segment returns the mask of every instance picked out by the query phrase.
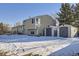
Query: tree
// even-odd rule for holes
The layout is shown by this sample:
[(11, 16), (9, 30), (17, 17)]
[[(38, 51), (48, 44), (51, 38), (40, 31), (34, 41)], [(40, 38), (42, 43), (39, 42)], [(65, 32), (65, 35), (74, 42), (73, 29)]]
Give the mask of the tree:
[(5, 24), (1, 22), (0, 25), (0, 34), (3, 34), (10, 33), (10, 28), (12, 28), (8, 25), (10, 24)]
[(74, 24), (78, 29), (78, 37), (79, 35), (79, 3), (77, 3), (76, 5), (75, 3), (74, 14), (75, 20), (75, 24)]
[(3, 34), (3, 23), (1, 21), (0, 26), (0, 34)]
[(73, 11), (70, 4), (68, 3), (62, 3), (61, 5), (60, 12), (56, 14), (59, 16), (58, 19), (60, 23), (60, 25), (65, 24), (70, 24), (68, 25), (72, 24), (73, 21), (74, 23), (73, 14), (74, 16)]
[(75, 9), (74, 12), (75, 22), (75, 26), (79, 27), (79, 3), (77, 3), (74, 9)]

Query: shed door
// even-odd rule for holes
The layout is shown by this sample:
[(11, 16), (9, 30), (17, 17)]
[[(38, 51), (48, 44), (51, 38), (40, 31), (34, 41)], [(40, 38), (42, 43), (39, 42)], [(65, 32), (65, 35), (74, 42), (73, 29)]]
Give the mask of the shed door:
[(57, 30), (54, 30), (54, 35), (56, 38), (57, 34)]
[(59, 30), (59, 36), (62, 37), (68, 37), (68, 27), (61, 27)]
[(52, 29), (51, 28), (47, 28), (46, 31), (46, 36), (52, 36)]

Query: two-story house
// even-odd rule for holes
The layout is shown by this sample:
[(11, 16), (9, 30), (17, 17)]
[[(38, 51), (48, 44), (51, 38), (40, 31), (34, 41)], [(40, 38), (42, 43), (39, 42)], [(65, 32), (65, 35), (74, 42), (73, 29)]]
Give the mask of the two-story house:
[(54, 26), (59, 25), (58, 21), (56, 19), (52, 19), (54, 18), (48, 15), (41, 15), (39, 16), (32, 17), (23, 21), (23, 33), (29, 35), (44, 35), (44, 29), (49, 26)]

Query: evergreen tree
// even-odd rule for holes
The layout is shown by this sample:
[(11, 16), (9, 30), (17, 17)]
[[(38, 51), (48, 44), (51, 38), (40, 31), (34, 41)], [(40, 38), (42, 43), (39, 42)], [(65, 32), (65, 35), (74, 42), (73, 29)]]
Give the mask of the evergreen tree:
[(75, 8), (73, 9), (75, 9), (74, 13), (75, 15), (74, 14), (75, 20), (75, 25), (78, 29), (78, 37), (79, 35), (79, 3), (77, 3), (76, 5), (75, 3)]
[(79, 27), (79, 3), (77, 3), (75, 7), (75, 12), (74, 10), (75, 16), (74, 14), (75, 20), (75, 26)]
[(61, 4), (60, 12), (57, 14), (59, 17), (58, 19), (60, 23), (60, 25), (63, 24), (72, 24), (73, 20), (74, 22), (73, 16), (73, 12), (72, 14), (73, 10), (74, 9), (72, 9), (70, 4), (68, 3), (65, 3)]
[(73, 20), (69, 22), (71, 22), (71, 25), (75, 26), (75, 5), (73, 3), (71, 6), (71, 12), (72, 10), (71, 16), (71, 20)]

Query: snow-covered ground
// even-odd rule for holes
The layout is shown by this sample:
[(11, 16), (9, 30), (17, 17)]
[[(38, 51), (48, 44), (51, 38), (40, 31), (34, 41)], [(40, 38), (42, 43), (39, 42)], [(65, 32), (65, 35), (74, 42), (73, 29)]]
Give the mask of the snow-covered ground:
[(17, 55), (15, 56), (19, 55), (17, 56), (22, 55), (26, 55), (30, 54), (34, 55), (38, 54), (43, 56), (50, 55), (48, 56), (56, 55), (54, 56), (59, 55), (63, 55), (61, 56), (68, 55), (73, 55), (77, 53), (79, 53), (79, 48), (78, 50), (79, 46), (79, 39), (77, 38), (68, 38), (54, 37), (37, 37), (33, 36), (19, 35), (0, 35), (0, 51), (7, 52), (6, 55)]
[(44, 36), (39, 37), (33, 36), (21, 35), (0, 35), (0, 42), (30, 42), (37, 41), (41, 41), (54, 40), (52, 39), (56, 40), (54, 39), (61, 39), (59, 38), (63, 39), (60, 37), (52, 37), (48, 36), (50, 37)]

